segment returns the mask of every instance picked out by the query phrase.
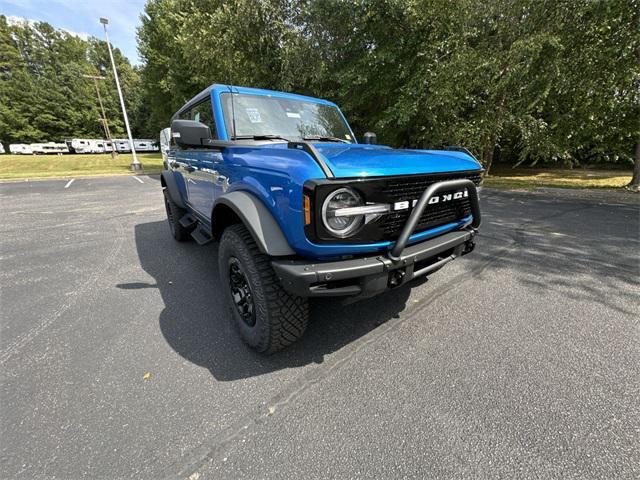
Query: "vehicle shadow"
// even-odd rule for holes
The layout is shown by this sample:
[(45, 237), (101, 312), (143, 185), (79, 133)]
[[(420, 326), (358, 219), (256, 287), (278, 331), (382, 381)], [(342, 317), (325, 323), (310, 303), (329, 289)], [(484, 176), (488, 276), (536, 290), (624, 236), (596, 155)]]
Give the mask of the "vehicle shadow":
[(411, 288), (399, 288), (367, 301), (346, 305), (335, 299), (313, 300), (311, 321), (303, 338), (285, 350), (269, 356), (259, 354), (251, 350), (241, 341), (234, 325), (220, 285), (217, 264), (217, 243), (201, 247), (192, 242), (176, 243), (170, 235), (165, 221), (135, 225), (135, 237), (138, 255), (143, 269), (154, 278), (156, 284), (138, 282), (116, 285), (123, 289), (158, 288), (165, 306), (159, 318), (159, 326), (168, 344), (186, 360), (207, 368), (218, 381), (229, 381), (256, 376), (274, 371), (314, 363), (322, 363), (326, 354), (336, 351), (378, 327), (404, 310)]
[(522, 192), (508, 192), (492, 191), (484, 195), (483, 208), (490, 213), (481, 227), (479, 242), (481, 246), (479, 254), (469, 256), (470, 265), (482, 262), (483, 258), (491, 257), (491, 272), (508, 272), (511, 280), (525, 286), (530, 294), (543, 296), (551, 292), (560, 293), (568, 300), (597, 304), (620, 315), (633, 315), (637, 302), (640, 268), (637, 209), (634, 205), (612, 206), (600, 202), (562, 197), (542, 197)]

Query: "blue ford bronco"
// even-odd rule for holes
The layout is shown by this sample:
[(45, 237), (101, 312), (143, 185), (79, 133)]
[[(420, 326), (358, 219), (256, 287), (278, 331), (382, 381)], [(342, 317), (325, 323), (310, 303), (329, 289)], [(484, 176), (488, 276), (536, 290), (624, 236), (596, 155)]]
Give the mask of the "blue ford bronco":
[(217, 239), (220, 281), (242, 339), (259, 352), (273, 353), (297, 340), (305, 330), (309, 315), (308, 297), (334, 297), (367, 298), (434, 272), (456, 257), (472, 252), (480, 215), (477, 190), (482, 178), (482, 166), (465, 148), (453, 147), (443, 150), (406, 150), (377, 145), (374, 133), (366, 133), (360, 144), (337, 105), (329, 101), (281, 92), (214, 84), (190, 100), (171, 118), (171, 142), (161, 179), (170, 231), (177, 241), (193, 238), (199, 245)]

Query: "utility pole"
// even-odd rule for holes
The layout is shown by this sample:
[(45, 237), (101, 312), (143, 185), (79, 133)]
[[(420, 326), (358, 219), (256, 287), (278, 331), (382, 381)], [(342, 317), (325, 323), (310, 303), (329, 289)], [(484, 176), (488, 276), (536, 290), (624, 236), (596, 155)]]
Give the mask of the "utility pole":
[(117, 151), (114, 143), (111, 136), (108, 124), (106, 117), (105, 110), (101, 98), (98, 85), (98, 80), (105, 80), (105, 77), (101, 76), (85, 75), (81, 75), (85, 78), (93, 80), (95, 85), (97, 95), (102, 116), (101, 121), (102, 119), (103, 128), (107, 139), (111, 145), (111, 156), (114, 160), (117, 156)]
[(131, 169), (134, 171), (142, 170), (142, 164), (138, 161), (130, 128), (127, 114), (118, 76), (114, 59), (107, 31), (107, 25), (109, 22), (108, 18), (101, 17), (100, 22), (104, 28), (106, 40), (111, 61), (118, 93), (120, 101), (128, 137), (133, 158), (131, 165)]

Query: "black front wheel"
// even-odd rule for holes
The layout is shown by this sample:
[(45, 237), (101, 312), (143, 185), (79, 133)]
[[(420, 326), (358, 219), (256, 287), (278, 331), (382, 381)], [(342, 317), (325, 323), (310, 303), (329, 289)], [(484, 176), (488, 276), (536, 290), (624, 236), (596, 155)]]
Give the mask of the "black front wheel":
[(219, 268), (222, 286), (230, 304), (233, 318), (243, 340), (252, 348), (260, 352), (273, 353), (293, 343), (302, 336), (306, 328), (309, 316), (308, 299), (291, 295), (283, 289), (271, 265), (269, 256), (261, 253), (252, 236), (242, 224), (236, 224), (227, 228), (222, 235), (219, 250)]
[(256, 320), (253, 298), (248, 279), (240, 262), (236, 257), (230, 255), (228, 263), (229, 285), (232, 301), (232, 307), (236, 309), (237, 313), (245, 324), (251, 327), (255, 326)]

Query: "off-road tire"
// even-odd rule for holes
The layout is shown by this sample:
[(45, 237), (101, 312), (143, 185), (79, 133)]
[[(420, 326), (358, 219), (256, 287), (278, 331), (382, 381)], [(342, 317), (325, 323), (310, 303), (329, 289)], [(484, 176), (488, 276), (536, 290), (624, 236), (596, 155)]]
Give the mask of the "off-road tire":
[(172, 199), (168, 191), (166, 189), (163, 191), (168, 223), (172, 236), (178, 241), (185, 241), (189, 239), (190, 235), (189, 230), (182, 226), (179, 221), (186, 213), (186, 211), (178, 206)]
[[(243, 340), (254, 350), (269, 354), (282, 349), (293, 343), (302, 336), (307, 326), (309, 315), (308, 299), (289, 294), (284, 290), (271, 265), (269, 256), (261, 253), (249, 231), (242, 224), (235, 224), (224, 230), (219, 247), (219, 268), (221, 283), (230, 307), (234, 321)], [(251, 326), (242, 318), (234, 303), (230, 283), (230, 263), (234, 258), (238, 260), (247, 280), (252, 297), (255, 324)]]

